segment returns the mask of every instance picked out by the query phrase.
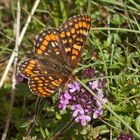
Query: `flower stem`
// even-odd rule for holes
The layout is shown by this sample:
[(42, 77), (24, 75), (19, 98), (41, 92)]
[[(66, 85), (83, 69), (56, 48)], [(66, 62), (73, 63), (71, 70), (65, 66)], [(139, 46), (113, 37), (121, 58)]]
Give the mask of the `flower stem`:
[(70, 122), (65, 125), (64, 128), (63, 128), (52, 137), (46, 140), (56, 140), (57, 139), (65, 133), (74, 123), (75, 118), (73, 118)]

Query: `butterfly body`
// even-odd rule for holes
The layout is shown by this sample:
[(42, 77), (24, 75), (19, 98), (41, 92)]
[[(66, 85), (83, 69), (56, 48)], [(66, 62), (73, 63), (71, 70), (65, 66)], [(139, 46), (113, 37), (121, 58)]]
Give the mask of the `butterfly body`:
[(69, 18), (64, 24), (62, 24), (57, 31), (57, 29), (50, 29), (46, 30), (46, 29), (39, 33), (39, 34), (36, 39), (35, 46), (35, 57), (26, 59), (19, 64), (19, 68), (18, 68), (20, 72), (24, 77), (28, 79), (28, 84), (32, 92), (40, 96), (42, 96), (47, 97), (52, 95), (59, 87), (63, 85), (73, 77), (73, 71), (76, 67), (78, 63), (83, 50), (83, 46), (86, 40), (88, 32), (90, 28), (91, 24), (91, 18), (87, 15), (80, 15)]

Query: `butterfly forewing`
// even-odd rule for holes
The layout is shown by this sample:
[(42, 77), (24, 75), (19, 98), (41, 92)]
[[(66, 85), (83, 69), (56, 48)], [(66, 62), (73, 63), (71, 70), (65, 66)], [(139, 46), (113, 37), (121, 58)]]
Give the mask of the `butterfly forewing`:
[(72, 17), (69, 19), (59, 28), (61, 41), (63, 45), (65, 54), (66, 62), (70, 68), (71, 67), (73, 70), (77, 64), (78, 61), (83, 49), (83, 46), (86, 40), (88, 32), (91, 26), (91, 18), (87, 15), (78, 15), (80, 16), (76, 16)]
[(60, 40), (59, 42), (59, 38), (58, 36), (59, 32), (55, 29), (51, 29), (47, 30), (46, 29), (42, 31), (41, 31), (39, 35), (37, 37), (35, 44), (35, 54), (36, 54), (45, 59), (49, 59), (49, 61), (53, 61), (57, 63), (58, 64), (64, 65), (65, 64), (63, 60), (62, 62), (63, 57), (62, 53), (62, 49), (60, 48), (62, 48), (59, 44)]

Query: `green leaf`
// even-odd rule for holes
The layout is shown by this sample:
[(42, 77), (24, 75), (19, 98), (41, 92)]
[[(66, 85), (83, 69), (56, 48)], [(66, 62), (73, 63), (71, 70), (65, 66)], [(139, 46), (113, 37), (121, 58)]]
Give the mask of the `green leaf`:
[(140, 133), (140, 115), (138, 115), (135, 120), (135, 126), (138, 132)]

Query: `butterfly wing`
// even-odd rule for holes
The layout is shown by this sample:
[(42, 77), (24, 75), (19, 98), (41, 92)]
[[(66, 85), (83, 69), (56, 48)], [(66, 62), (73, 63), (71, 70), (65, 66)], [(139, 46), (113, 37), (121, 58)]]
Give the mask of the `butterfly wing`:
[(61, 65), (65, 65), (65, 64), (62, 47), (61, 46), (59, 43), (60, 41), (58, 35), (59, 35), (59, 31), (55, 29), (50, 29), (46, 30), (46, 29), (42, 31), (41, 31), (39, 35), (37, 36), (35, 44), (35, 54), (40, 58), (42, 58), (46, 60), (47, 59), (49, 59), (49, 61), (52, 61), (57, 64)]
[(75, 68), (81, 55), (83, 48), (83, 46), (86, 40), (88, 32), (89, 32), (91, 25), (91, 17), (87, 15), (79, 15), (70, 18), (59, 28), (61, 41), (63, 45), (63, 49), (65, 53), (65, 56), (66, 62), (68, 66), (69, 67), (73, 69)]
[(21, 74), (26, 78), (28, 78), (28, 84), (32, 92), (37, 95), (47, 97), (45, 96), (49, 96), (57, 90), (60, 86), (68, 81), (68, 75), (65, 74), (65, 77), (63, 74), (67, 72), (69, 72), (63, 67), (65, 66), (65, 62), (63, 58), (62, 50), (60, 49), (58, 35), (57, 37), (58, 31), (54, 29), (50, 29), (48, 30), (43, 30), (38, 36), (36, 40), (35, 47), (35, 52), (36, 56), (33, 58), (29, 58), (25, 60), (20, 63), (18, 68)]
[(52, 95), (61, 85), (66, 83), (68, 81), (68, 77), (64, 76), (59, 72), (57, 72), (56, 68), (52, 65), (54, 65), (52, 62), (40, 60), (34, 59), (28, 58), (30, 59), (26, 59), (19, 64), (18, 69), (19, 71), (22, 75), (23, 76), (28, 79), (28, 84), (31, 91), (33, 93), (39, 96), (47, 97)]
[(59, 29), (59, 31), (55, 29), (43, 30), (38, 36), (35, 43), (35, 51), (36, 57), (34, 58), (29, 58), (21, 62), (18, 69), (19, 69), (20, 73), (26, 78), (28, 78), (28, 83), (30, 88), (33, 93), (42, 96), (46, 97), (49, 96), (57, 90), (60, 86), (64, 84), (68, 81), (68, 77), (71, 72), (70, 70), (75, 68), (81, 55), (82, 51), (82, 47), (86, 39), (88, 31), (89, 31), (91, 24), (91, 19), (89, 16), (85, 15), (81, 15), (79, 16), (75, 16), (67, 20)]
[(37, 60), (36, 60), (29, 58), (30, 59), (26, 59), (21, 62), (18, 66), (18, 70), (22, 76), (28, 79), (29, 78), (32, 76), (34, 76), (38, 74), (39, 73), (41, 73), (39, 68), (39, 64), (38, 64)]
[(35, 76), (30, 77), (30, 78), (28, 82), (29, 87), (32, 93), (33, 93), (39, 96), (43, 97), (47, 97), (51, 96), (54, 92), (56, 92), (59, 87), (66, 83), (68, 79), (67, 78), (62, 76), (63, 75), (58, 75), (55, 73), (53, 74), (48, 74), (46, 75), (42, 74)]

